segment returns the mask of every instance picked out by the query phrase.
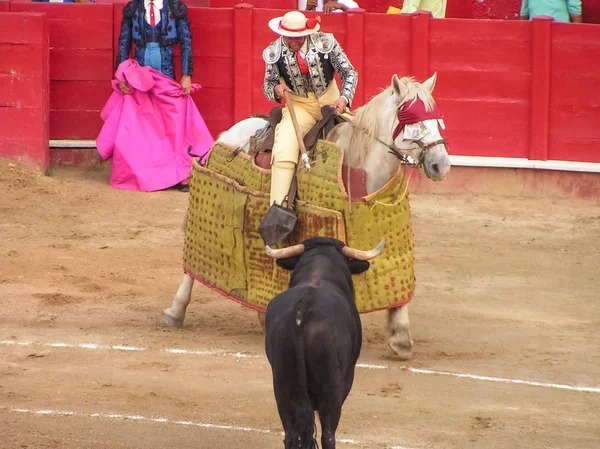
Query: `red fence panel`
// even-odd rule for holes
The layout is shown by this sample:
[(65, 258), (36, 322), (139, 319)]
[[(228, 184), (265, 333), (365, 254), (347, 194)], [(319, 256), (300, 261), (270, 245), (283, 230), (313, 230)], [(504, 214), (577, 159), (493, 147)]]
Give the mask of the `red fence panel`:
[(596, 61), (600, 61), (600, 27), (593, 25), (576, 26), (562, 23), (552, 23), (552, 63), (550, 101), (549, 147), (549, 159), (558, 160), (600, 162), (600, 69)]
[[(233, 35), (233, 9), (189, 8), (189, 15), (193, 46), (194, 68), (192, 82), (200, 84), (204, 87), (192, 95), (211, 132), (215, 136), (232, 125), (234, 121), (233, 102), (234, 83), (233, 70), (234, 66), (233, 55), (234, 48)], [(179, 81), (181, 73), (181, 60), (178, 45), (175, 52), (175, 65)]]
[(600, 23), (600, 0), (582, 0), (582, 9), (583, 21), (586, 23), (593, 23), (597, 24)]
[(532, 76), (530, 88), (531, 93), (530, 114), (530, 123), (529, 158), (537, 160), (548, 160), (548, 152), (549, 112), (550, 103), (551, 51), (552, 17), (541, 16), (535, 18), (531, 23), (532, 50), (531, 55)]
[(527, 157), (529, 141), (529, 97), (531, 77), (531, 48), (530, 23), (522, 21), (467, 21), (455, 19), (431, 20), (430, 55), (430, 72), (438, 72), (438, 81), (434, 95), (446, 117), (447, 129), (444, 134), (450, 141), (452, 154), (486, 156)]
[[(600, 133), (596, 130), (600, 117), (600, 71), (592, 62), (600, 58), (600, 27), (535, 21), (478, 21), (453, 19), (437, 20), (425, 15), (389, 15), (356, 13), (322, 16), (322, 31), (334, 33), (359, 72), (359, 85), (353, 107), (358, 107), (389, 84), (393, 74), (416, 77), (420, 82), (437, 70), (438, 80), (434, 95), (445, 115), (451, 152), (457, 155), (487, 156), (600, 162)], [(50, 121), (52, 138), (95, 138), (101, 126), (99, 112), (109, 96), (123, 3), (90, 5), (32, 4), (11, 4), (11, 11), (44, 11), (49, 15), (50, 57)], [(193, 80), (204, 87), (193, 96), (214, 136), (255, 111), (266, 113), (275, 105), (264, 98), (262, 88), (265, 66), (261, 51), (278, 36), (268, 28), (268, 21), (285, 11), (254, 8), (247, 5), (234, 8), (189, 8), (195, 64)], [(8, 59), (0, 57), (0, 72), (6, 81), (0, 84), (0, 102), (33, 105), (39, 98), (33, 89), (13, 90), (7, 87), (14, 66), (24, 68), (34, 49), (22, 48)], [(176, 46), (176, 71), (179, 78), (181, 66), (179, 50)], [(7, 23), (2, 31), (5, 37), (16, 25)]]
[(359, 73), (359, 83), (364, 90), (364, 100), (367, 101), (391, 84), (391, 78), (394, 73), (401, 77), (410, 75), (411, 61), (411, 20), (410, 16), (390, 15), (383, 15), (365, 14), (365, 31), (362, 39), (364, 43), (364, 54), (363, 71)]
[(252, 64), (249, 71), (250, 73), (252, 89), (251, 95), (253, 108), (254, 112), (268, 113), (277, 104), (267, 101), (262, 90), (265, 71), (265, 63), (262, 57), (263, 50), (273, 41), (279, 37), (268, 27), (269, 20), (275, 17), (282, 15), (285, 11), (279, 11), (268, 9), (255, 9), (252, 10), (252, 27), (253, 31), (252, 50)]
[(48, 18), (43, 14), (19, 14), (7, 12), (0, 12), (0, 89), (0, 156), (37, 166), (43, 171), (47, 169), (49, 164), (48, 117), (49, 45)]
[(113, 73), (113, 5), (78, 4), (14, 3), (10, 6), (12, 12), (29, 11), (46, 13), (50, 19), (50, 119), (50, 138), (55, 139), (95, 139), (101, 127), (100, 111), (111, 92), (110, 83)]
[[(255, 8), (268, 9), (295, 10), (298, 6), (297, 0), (255, 0), (251, 2)], [(217, 8), (231, 8), (243, 2), (239, 0), (210, 0), (210, 7)]]

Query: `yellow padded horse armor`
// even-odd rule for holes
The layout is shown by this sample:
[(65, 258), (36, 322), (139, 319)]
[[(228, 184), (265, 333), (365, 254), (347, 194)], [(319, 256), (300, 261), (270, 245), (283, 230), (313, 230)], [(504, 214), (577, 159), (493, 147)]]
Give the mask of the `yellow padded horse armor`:
[[(248, 155), (241, 153), (230, 161), (234, 149), (221, 144), (215, 144), (204, 168), (194, 161), (190, 183), (190, 198), (184, 250), (184, 270), (199, 281), (231, 299), (256, 310), (264, 311), (272, 298), (288, 288), (290, 273), (278, 267), (266, 253), (264, 244), (258, 232), (258, 225), (269, 209), (270, 172), (255, 165)], [(324, 236), (336, 238), (357, 249), (372, 249), (383, 237), (387, 240), (382, 254), (371, 261), (371, 268), (363, 274), (353, 276), (358, 310), (362, 313), (391, 308), (406, 304), (413, 296), (415, 285), (413, 262), (413, 241), (406, 181), (403, 168), (380, 190), (349, 204), (342, 177), (343, 150), (333, 142), (319, 141), (313, 157), (314, 163), (310, 172), (303, 169), (298, 171), (298, 190), (295, 210), (298, 217), (296, 229), (281, 246), (293, 245), (313, 236)]]

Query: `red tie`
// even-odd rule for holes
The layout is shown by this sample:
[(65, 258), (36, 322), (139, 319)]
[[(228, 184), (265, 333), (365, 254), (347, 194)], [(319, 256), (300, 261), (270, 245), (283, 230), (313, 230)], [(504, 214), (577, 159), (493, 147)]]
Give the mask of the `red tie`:
[(151, 0), (150, 5), (150, 23), (152, 27), (155, 27), (155, 19), (154, 4), (152, 0)]
[(301, 71), (303, 74), (307, 74), (309, 71), (308, 67), (304, 59), (301, 55), (299, 51), (297, 52), (296, 53), (296, 58)]

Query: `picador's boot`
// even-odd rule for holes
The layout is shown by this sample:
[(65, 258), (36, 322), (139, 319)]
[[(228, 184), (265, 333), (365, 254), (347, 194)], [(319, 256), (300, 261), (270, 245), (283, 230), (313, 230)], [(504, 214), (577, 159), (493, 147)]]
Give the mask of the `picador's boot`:
[(270, 246), (280, 242), (288, 236), (293, 230), (296, 223), (296, 215), (293, 210), (293, 200), (286, 200), (293, 180), (296, 168), (296, 164), (288, 161), (273, 162), (271, 174), (270, 208), (260, 224), (258, 230), (265, 244)]

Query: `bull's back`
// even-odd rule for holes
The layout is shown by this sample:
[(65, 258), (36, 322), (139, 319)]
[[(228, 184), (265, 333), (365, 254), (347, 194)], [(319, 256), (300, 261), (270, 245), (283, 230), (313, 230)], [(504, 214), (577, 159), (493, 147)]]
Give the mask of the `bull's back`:
[(283, 339), (293, 339), (301, 335), (304, 355), (308, 363), (323, 364), (329, 359), (334, 360), (346, 371), (353, 368), (361, 349), (362, 335), (360, 319), (357, 309), (343, 294), (331, 288), (320, 288), (313, 286), (295, 286), (277, 296), (270, 302), (266, 312), (266, 338), (267, 356), (278, 346), (280, 351), (296, 351), (297, 347), (276, 341)]

